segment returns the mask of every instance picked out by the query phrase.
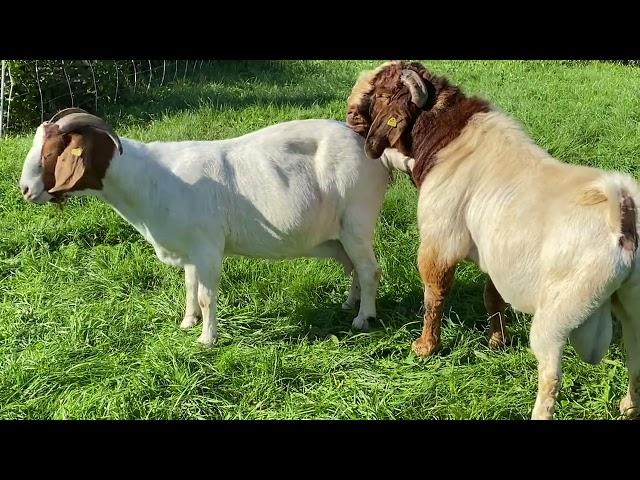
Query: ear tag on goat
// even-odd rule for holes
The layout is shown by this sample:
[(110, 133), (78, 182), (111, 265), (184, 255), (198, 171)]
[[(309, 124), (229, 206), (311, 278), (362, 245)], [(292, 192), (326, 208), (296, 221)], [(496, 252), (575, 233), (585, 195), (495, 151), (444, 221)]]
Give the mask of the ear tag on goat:
[(395, 128), (397, 125), (397, 119), (393, 116), (389, 118), (387, 122), (387, 125), (393, 128)]
[(75, 157), (80, 157), (83, 151), (83, 149), (81, 148), (75, 148), (71, 150), (72, 155), (77, 156)]

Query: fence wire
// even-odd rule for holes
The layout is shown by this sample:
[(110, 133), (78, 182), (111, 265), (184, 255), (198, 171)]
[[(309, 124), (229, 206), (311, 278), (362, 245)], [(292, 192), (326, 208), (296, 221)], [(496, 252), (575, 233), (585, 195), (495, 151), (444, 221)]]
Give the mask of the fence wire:
[[(72, 107), (83, 108), (97, 115), (106, 104), (117, 104), (124, 94), (141, 95), (147, 94), (152, 88), (165, 86), (172, 82), (185, 81), (193, 76), (202, 74), (204, 60), (126, 60), (110, 61), (82, 60), (46, 62), (36, 61), (15, 62), (2, 60), (2, 71), (0, 75), (0, 138), (19, 123), (23, 126), (43, 121), (61, 108)], [(12, 74), (12, 66), (19, 69), (19, 75)], [(20, 112), (11, 109), (14, 101), (19, 108)], [(24, 115), (31, 115), (26, 121)]]

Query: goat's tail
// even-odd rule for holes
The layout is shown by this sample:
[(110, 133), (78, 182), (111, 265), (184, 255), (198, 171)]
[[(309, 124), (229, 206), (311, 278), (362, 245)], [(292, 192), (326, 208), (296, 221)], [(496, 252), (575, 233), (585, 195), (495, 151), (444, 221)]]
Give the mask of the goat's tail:
[(596, 183), (592, 183), (583, 190), (580, 201), (584, 205), (593, 205), (606, 202), (608, 207), (608, 222), (612, 232), (617, 236), (619, 246), (634, 257), (639, 245), (639, 232), (638, 217), (636, 209), (640, 201), (640, 190), (637, 184), (631, 177), (617, 173), (610, 173)]

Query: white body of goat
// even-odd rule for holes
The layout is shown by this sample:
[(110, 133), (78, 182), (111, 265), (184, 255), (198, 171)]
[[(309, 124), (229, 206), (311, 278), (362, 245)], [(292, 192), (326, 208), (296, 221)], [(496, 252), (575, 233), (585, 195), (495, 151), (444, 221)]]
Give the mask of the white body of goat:
[(419, 194), (418, 220), (421, 237), (421, 252), (438, 251), (438, 260), (453, 264), (465, 257), (472, 260), (489, 275), (500, 295), (516, 310), (533, 315), (530, 339), (532, 349), (538, 361), (538, 394), (532, 414), (533, 419), (552, 419), (562, 376), (561, 361), (563, 348), (568, 338), (583, 361), (597, 365), (605, 355), (612, 339), (612, 311), (622, 323), (629, 373), (629, 390), (620, 405), (621, 413), (631, 416), (637, 415), (640, 401), (640, 260), (633, 247), (621, 248), (621, 207), (625, 194), (640, 206), (640, 191), (635, 180), (628, 175), (560, 162), (535, 144), (516, 121), (499, 112), (476, 114), (459, 136), (438, 153), (439, 164), (433, 169)]
[[(226, 254), (268, 258), (319, 257), (336, 258), (353, 277), (351, 291), (343, 308), (352, 308), (361, 299), (359, 312), (353, 323), (354, 328), (366, 328), (368, 319), (376, 316), (375, 297), (380, 274), (372, 246), (375, 225), (389, 180), (389, 172), (380, 160), (373, 162), (364, 155), (363, 139), (341, 122), (326, 120), (303, 120), (281, 123), (240, 137), (223, 140), (143, 143), (122, 137), (123, 154), (114, 153), (102, 180), (102, 188), (69, 192), (69, 195), (86, 194), (95, 195), (108, 203), (152, 244), (159, 259), (166, 264), (184, 267), (187, 294), (185, 316), (180, 327), (187, 328), (204, 319), (199, 343), (211, 345), (217, 337), (216, 301), (223, 258)], [(36, 132), (33, 144), (25, 162), (20, 183), (26, 200), (42, 204), (53, 197), (44, 188), (41, 159), (45, 134), (43, 124)]]
[[(458, 137), (438, 153), (438, 162), (419, 191), (417, 217), (421, 240), (418, 255), (425, 276), (442, 277), (442, 270), (449, 269), (465, 258), (472, 261), (488, 274), (500, 295), (515, 310), (532, 315), (531, 346), (539, 364), (538, 394), (532, 414), (533, 419), (552, 419), (562, 376), (561, 363), (562, 350), (568, 338), (583, 361), (598, 364), (606, 354), (612, 339), (612, 312), (621, 321), (629, 371), (629, 388), (620, 405), (621, 414), (636, 417), (640, 410), (640, 255), (620, 247), (622, 197), (627, 194), (640, 206), (640, 188), (629, 175), (560, 162), (532, 142), (518, 123), (502, 113), (477, 113)], [(438, 281), (425, 286), (425, 303), (442, 295)], [(413, 169), (414, 159), (405, 162), (395, 161), (390, 166), (403, 171), (403, 162)], [(404, 155), (388, 148), (384, 155), (400, 159)], [(424, 344), (425, 333), (413, 346), (419, 348)]]

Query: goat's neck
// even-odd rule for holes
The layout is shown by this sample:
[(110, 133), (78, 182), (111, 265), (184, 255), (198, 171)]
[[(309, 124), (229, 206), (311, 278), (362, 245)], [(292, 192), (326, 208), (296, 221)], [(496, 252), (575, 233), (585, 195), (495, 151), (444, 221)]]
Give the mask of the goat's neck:
[(144, 234), (153, 226), (148, 223), (162, 220), (169, 221), (165, 213), (169, 212), (169, 205), (170, 199), (180, 195), (183, 184), (167, 167), (155, 159), (144, 143), (122, 138), (124, 154), (120, 156), (116, 154), (110, 163), (103, 181), (103, 189), (98, 192), (98, 196), (107, 202), (123, 217)]
[(457, 139), (465, 128), (472, 117), (477, 114), (489, 112), (490, 107), (487, 101), (474, 97), (469, 98), (458, 92), (449, 94), (445, 91), (437, 101), (433, 108), (429, 111), (421, 113), (414, 124), (411, 134), (412, 140), (412, 151), (415, 162), (415, 166), (413, 170), (413, 179), (418, 186), (424, 181), (425, 177), (436, 164), (439, 152)]

